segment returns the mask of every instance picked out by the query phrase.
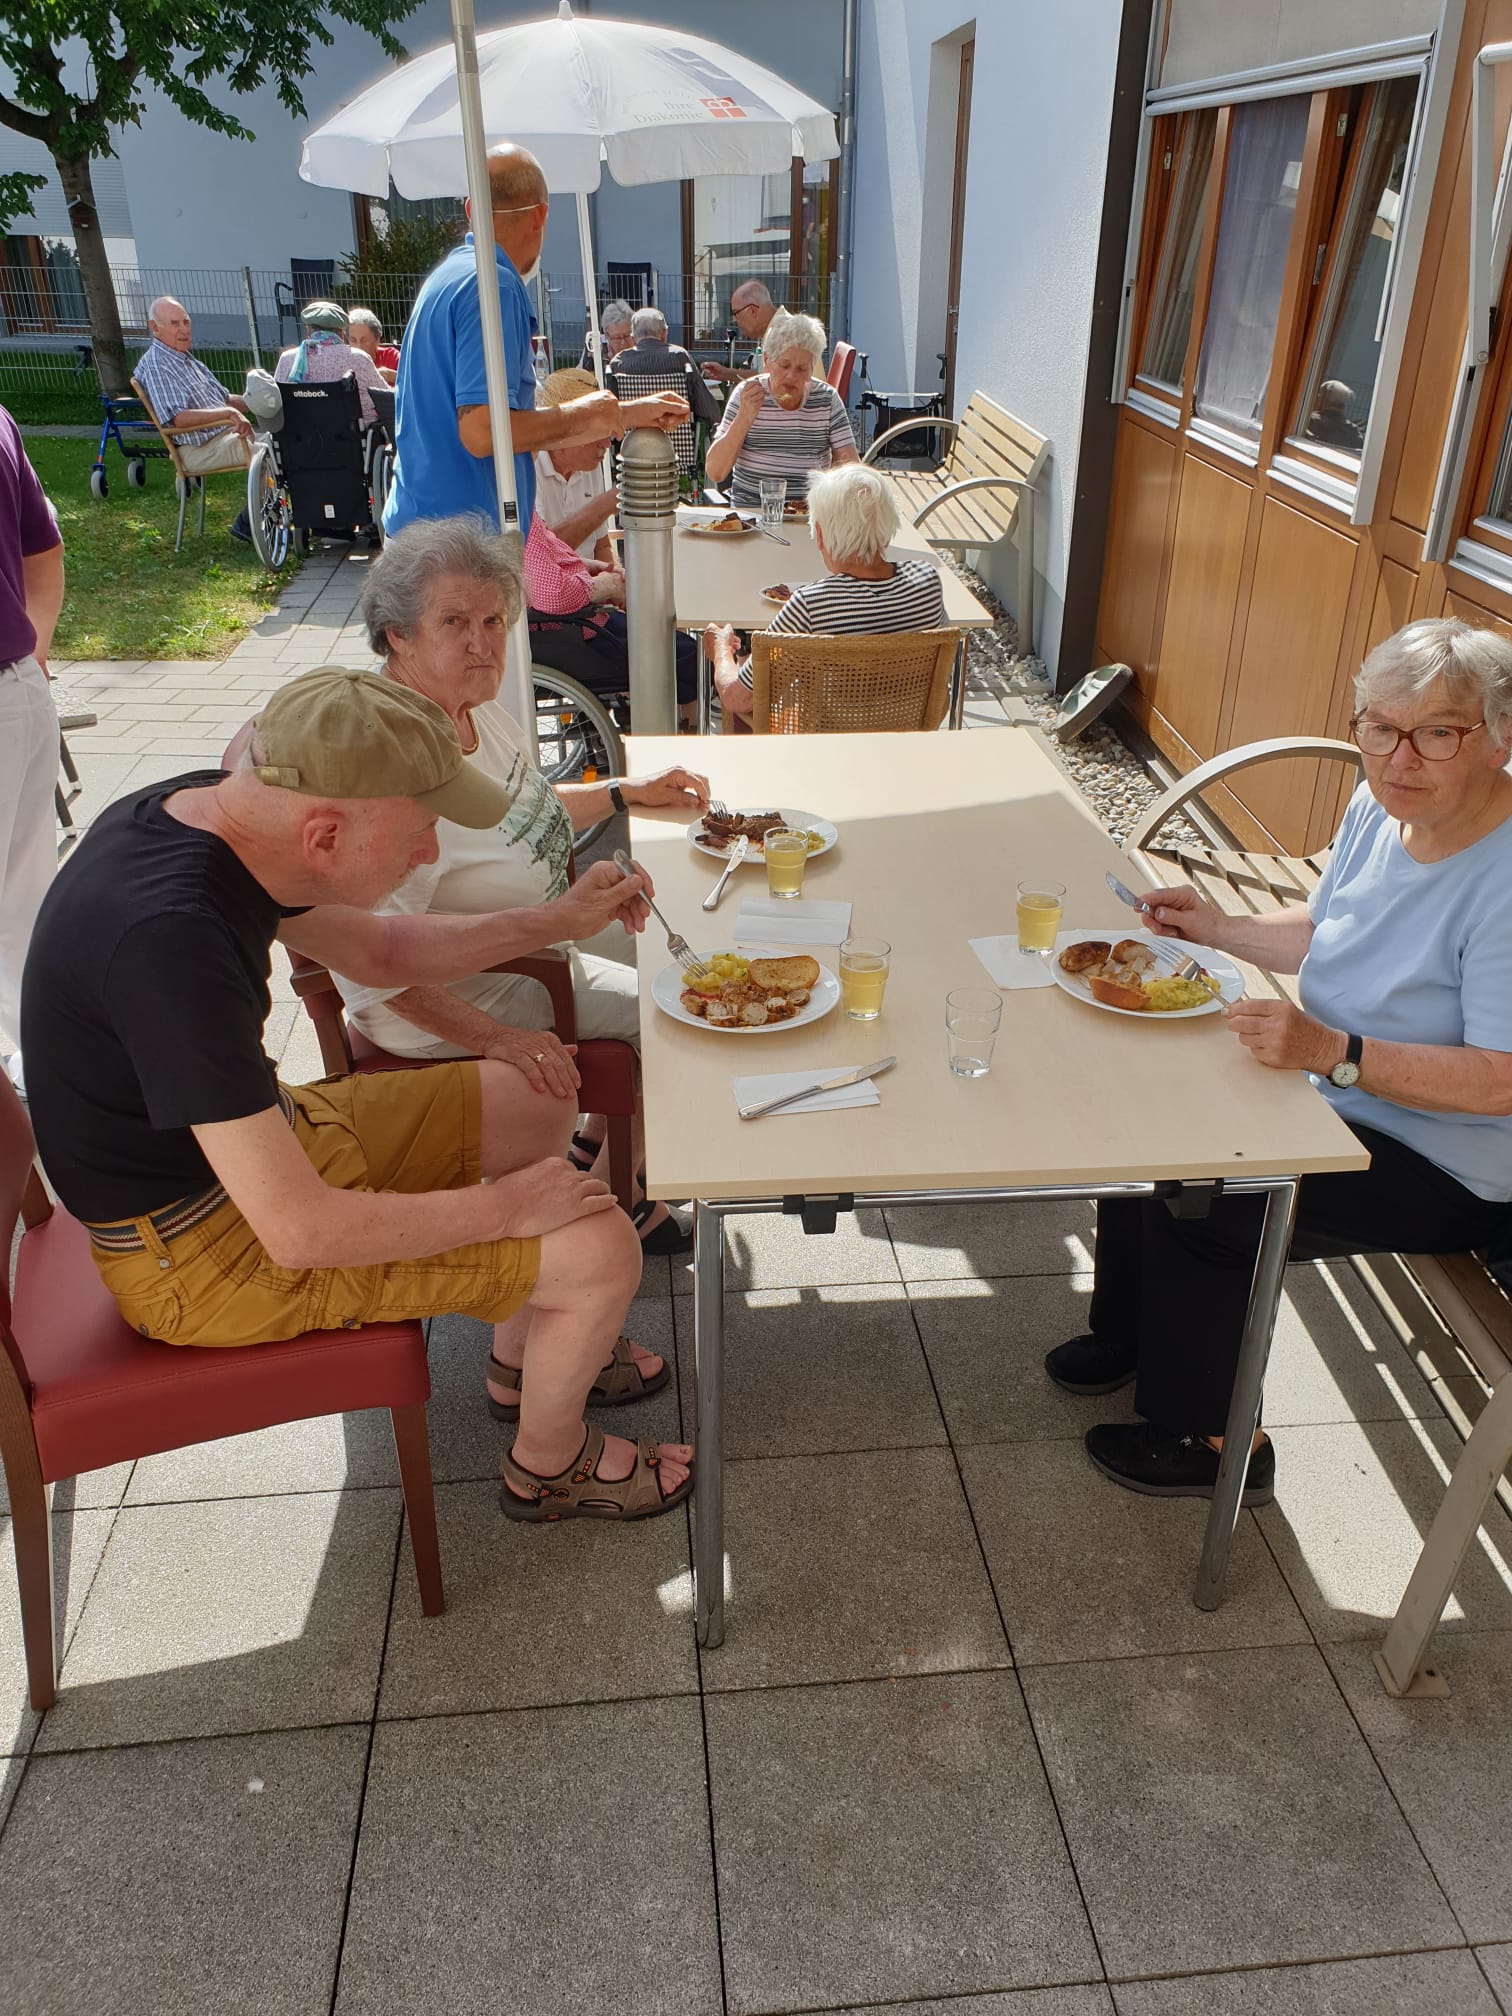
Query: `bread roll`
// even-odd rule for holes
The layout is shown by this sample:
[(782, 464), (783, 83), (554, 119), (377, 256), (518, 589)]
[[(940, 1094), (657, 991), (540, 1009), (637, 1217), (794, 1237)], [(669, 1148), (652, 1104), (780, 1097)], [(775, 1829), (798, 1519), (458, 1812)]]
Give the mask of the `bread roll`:
[(793, 955), (786, 957), (753, 959), (750, 963), (750, 980), (754, 987), (765, 992), (783, 992), (803, 988), (812, 988), (819, 980), (821, 969), (818, 962), (808, 955)]
[(1088, 940), (1075, 943), (1065, 948), (1059, 956), (1059, 963), (1062, 969), (1069, 973), (1080, 973), (1101, 965), (1108, 956), (1110, 948), (1108, 941)]
[(1091, 975), (1087, 983), (1095, 999), (1107, 1006), (1133, 1011), (1144, 1011), (1148, 1005), (1142, 988), (1106, 979), (1098, 975)]

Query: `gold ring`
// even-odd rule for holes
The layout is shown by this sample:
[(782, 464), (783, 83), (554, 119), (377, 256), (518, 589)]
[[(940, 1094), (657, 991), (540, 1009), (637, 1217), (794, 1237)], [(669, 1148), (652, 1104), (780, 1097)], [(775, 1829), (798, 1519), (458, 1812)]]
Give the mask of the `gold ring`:
[(539, 1064), (543, 1059), (545, 1053), (535, 1053), (533, 1060)]

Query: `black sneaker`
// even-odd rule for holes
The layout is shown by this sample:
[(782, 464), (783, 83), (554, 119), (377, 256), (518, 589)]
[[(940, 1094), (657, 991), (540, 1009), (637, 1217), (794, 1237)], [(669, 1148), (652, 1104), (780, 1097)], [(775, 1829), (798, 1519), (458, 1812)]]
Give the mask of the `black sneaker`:
[[(1145, 1423), (1131, 1424), (1100, 1424), (1088, 1430), (1084, 1439), (1089, 1458), (1098, 1470), (1126, 1489), (1150, 1496), (1212, 1498), (1217, 1479), (1220, 1456), (1202, 1437), (1176, 1435)], [(1275, 1455), (1273, 1446), (1267, 1439), (1251, 1454), (1241, 1504), (1250, 1508), (1269, 1505), (1274, 1497)]]
[(252, 544), (252, 538), (247, 510), (243, 508), (228, 528), (229, 536), (241, 543)]
[(1135, 1380), (1137, 1368), (1136, 1356), (1126, 1348), (1114, 1346), (1085, 1333), (1054, 1348), (1045, 1355), (1044, 1366), (1053, 1383), (1070, 1393), (1091, 1396), (1104, 1395), (1123, 1388)]

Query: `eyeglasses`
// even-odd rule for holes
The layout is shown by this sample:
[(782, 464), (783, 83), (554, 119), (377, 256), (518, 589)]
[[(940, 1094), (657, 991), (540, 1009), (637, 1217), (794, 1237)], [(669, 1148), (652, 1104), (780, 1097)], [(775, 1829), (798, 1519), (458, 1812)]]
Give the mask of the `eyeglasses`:
[(1391, 758), (1403, 741), (1410, 742), (1417, 755), (1425, 761), (1436, 762), (1449, 761), (1458, 755), (1465, 737), (1485, 727), (1484, 720), (1470, 725), (1428, 724), (1407, 731), (1367, 717), (1357, 716), (1350, 720), (1351, 737), (1366, 755)]

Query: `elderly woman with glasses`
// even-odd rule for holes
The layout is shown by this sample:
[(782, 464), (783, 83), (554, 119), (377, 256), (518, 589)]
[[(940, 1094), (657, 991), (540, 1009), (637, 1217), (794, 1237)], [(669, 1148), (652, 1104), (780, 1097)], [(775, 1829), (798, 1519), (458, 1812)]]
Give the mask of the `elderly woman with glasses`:
[[(1365, 779), (1349, 801), (1323, 876), (1304, 909), (1231, 917), (1187, 887), (1160, 891), (1150, 916), (1157, 933), (1218, 948), (1269, 972), (1298, 974), (1300, 1001), (1241, 999), (1223, 1013), (1258, 1070), (1304, 1071), (1371, 1153), (1369, 1169), (1302, 1179), (1291, 1258), (1308, 1261), (1378, 1251), (1455, 1252), (1503, 1241), (1512, 1218), (1512, 901), (1512, 643), (1451, 618), (1414, 622), (1371, 652), (1356, 681), (1352, 734), (1364, 757)], [(1158, 1200), (1100, 1204), (1089, 1333), (1054, 1348), (1044, 1362), (1053, 1381), (1072, 1393), (1104, 1395), (1133, 1382), (1140, 1421), (1094, 1426), (1085, 1437), (1091, 1462), (1121, 1486), (1155, 1496), (1212, 1496), (1259, 1238), (1263, 1198), (1218, 1198), (1207, 1219), (1177, 1222)], [(1275, 1452), (1261, 1434), (1250, 1456), (1244, 1503), (1270, 1502)]]
[(706, 453), (705, 466), (709, 481), (720, 484), (730, 477), (730, 500), (738, 509), (759, 505), (762, 478), (786, 479), (788, 501), (803, 501), (813, 472), (860, 460), (845, 406), (823, 375), (826, 333), (817, 318), (778, 311), (768, 325), (763, 340), (764, 372), (744, 382), (728, 404), (720, 426)]
[[(524, 602), (520, 570), (506, 543), (478, 518), (462, 517), (414, 523), (392, 539), (369, 566), (361, 600), (362, 616), (383, 674), (435, 701), (452, 719), (465, 754), (509, 788), (512, 807), (499, 828), (475, 833), (442, 819), (437, 828), (438, 858), (415, 869), (378, 909), (402, 914), (475, 913), (558, 903), (567, 891), (574, 832), (630, 805), (703, 809), (709, 801), (706, 780), (678, 766), (648, 777), (552, 786), (534, 765), (522, 727), (498, 704), (508, 634)], [(575, 1100), (579, 1080), (571, 1049), (552, 1035), (550, 1000), (539, 983), (522, 975), (487, 972), (448, 985), (383, 991), (335, 976), (353, 1023), (380, 1049), (411, 1058), (491, 1057), (514, 1064), (536, 1096)], [(610, 1037), (639, 1045), (638, 1000), (629, 939), (614, 926), (589, 943), (567, 944), (578, 1031), (583, 1038)], [(680, 1253), (690, 1250), (690, 1236), (663, 1204), (641, 1199), (632, 1212), (645, 1252)], [(575, 1161), (601, 1175), (606, 1119), (588, 1114), (573, 1141)], [(637, 1126), (633, 1146), (638, 1168), (643, 1150)]]

